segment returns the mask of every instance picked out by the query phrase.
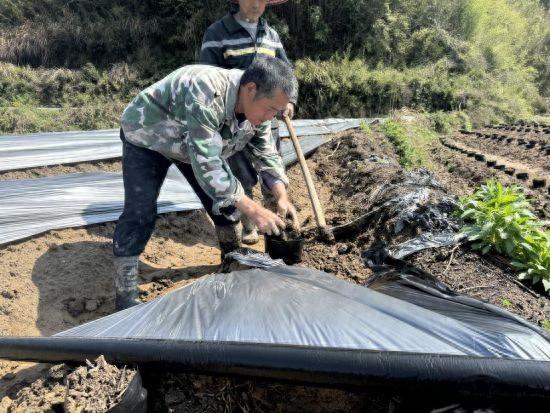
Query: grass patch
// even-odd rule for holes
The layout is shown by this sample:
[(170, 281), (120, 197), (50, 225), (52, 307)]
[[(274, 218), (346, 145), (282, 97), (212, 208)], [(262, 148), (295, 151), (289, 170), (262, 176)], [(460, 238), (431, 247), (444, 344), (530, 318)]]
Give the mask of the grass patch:
[(502, 299), (501, 302), (501, 304), (504, 308), (509, 309), (513, 306), (512, 302), (510, 300), (506, 299)]
[(422, 158), (414, 146), (410, 142), (405, 129), (401, 124), (393, 120), (388, 120), (382, 124), (380, 128), (386, 137), (393, 146), (399, 158), (399, 163), (404, 167), (408, 169), (422, 165)]
[(472, 124), (470, 118), (467, 113), (462, 111), (448, 112), (438, 111), (429, 115), (429, 118), (432, 124), (432, 127), (436, 132), (444, 134), (449, 134), (459, 129), (463, 129), (468, 131), (472, 131)]
[(361, 131), (367, 134), (368, 134), (372, 133), (372, 129), (370, 125), (365, 120), (361, 120), (359, 126)]
[(17, 134), (74, 130), (90, 130), (114, 128), (118, 127), (120, 116), (127, 103), (122, 101), (110, 101), (86, 106), (66, 108), (47, 108), (23, 106), (15, 107), (0, 107), (0, 134)]
[(379, 129), (393, 146), (402, 166), (408, 169), (419, 167), (430, 167), (431, 163), (429, 159), (428, 148), (430, 142), (437, 138), (437, 134), (422, 122), (422, 120), (408, 122), (391, 119), (386, 121), (378, 127)]

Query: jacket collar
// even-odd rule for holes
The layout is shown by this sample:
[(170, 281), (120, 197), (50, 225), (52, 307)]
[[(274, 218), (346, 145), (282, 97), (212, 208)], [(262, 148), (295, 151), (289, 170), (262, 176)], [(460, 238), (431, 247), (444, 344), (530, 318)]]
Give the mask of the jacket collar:
[[(226, 29), (230, 34), (234, 34), (241, 30), (245, 30), (236, 20), (232, 14), (228, 13), (227, 15), (222, 18), (222, 22)], [(258, 24), (258, 29), (266, 30), (267, 23), (266, 20), (260, 17)]]

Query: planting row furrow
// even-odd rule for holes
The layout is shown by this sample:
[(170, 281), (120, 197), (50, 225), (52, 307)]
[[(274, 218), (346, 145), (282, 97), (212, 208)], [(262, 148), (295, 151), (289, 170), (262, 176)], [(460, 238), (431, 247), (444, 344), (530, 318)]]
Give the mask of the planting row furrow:
[(534, 169), (528, 166), (514, 162), (504, 158), (489, 154), (484, 153), (477, 149), (474, 149), (450, 139), (441, 139), (443, 145), (449, 148), (462, 153), (469, 157), (473, 158), (481, 163), (484, 163), (487, 167), (502, 171), (506, 174), (514, 177), (530, 188), (536, 189), (550, 194), (550, 178), (547, 173), (537, 169)]
[(529, 132), (546, 134), (550, 134), (550, 125), (543, 123), (533, 122), (529, 123), (521, 121), (513, 124), (502, 124), (492, 125), (490, 124), (484, 125), (484, 128), (489, 129), (524, 132), (530, 133)]
[[(500, 182), (505, 185), (520, 185), (527, 197), (532, 202), (535, 212), (540, 219), (546, 219), (550, 218), (550, 195), (544, 187), (535, 189), (528, 187), (524, 181), (519, 180), (514, 176), (508, 175), (502, 170), (487, 165), (487, 160), (483, 162), (475, 159), (475, 155), (473, 156), (467, 154), (439, 143), (433, 146), (431, 154), (432, 159), (444, 169), (439, 172), (443, 175), (450, 174), (444, 179), (447, 184), (450, 191), (457, 195), (465, 195), (470, 193), (476, 187), (483, 184), (492, 179)], [(491, 158), (488, 165), (492, 165)], [(477, 159), (482, 159), (479, 155)]]
[(463, 134), (452, 137), (454, 141), (479, 150), (485, 153), (501, 157), (512, 160), (528, 166), (532, 169), (538, 169), (542, 171), (546, 171), (550, 170), (550, 145), (543, 142), (532, 142), (522, 139), (516, 139), (488, 136), (485, 135), (481, 137), (471, 134)]
[(517, 134), (516, 135), (505, 133), (498, 133), (483, 131), (472, 131), (460, 130), (461, 134), (467, 136), (475, 136), (481, 138), (488, 139), (504, 143), (523, 145), (528, 149), (537, 149), (543, 151), (543, 152), (550, 148), (550, 136), (525, 135)]

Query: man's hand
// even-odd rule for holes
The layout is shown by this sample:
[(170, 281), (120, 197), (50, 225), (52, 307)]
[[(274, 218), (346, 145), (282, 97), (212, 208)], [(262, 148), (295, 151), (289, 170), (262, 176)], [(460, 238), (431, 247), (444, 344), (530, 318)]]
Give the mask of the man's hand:
[(276, 201), (277, 205), (277, 214), (284, 219), (289, 218), (292, 220), (292, 226), (294, 230), (299, 230), (300, 226), (298, 216), (295, 207), (290, 203), (286, 189), (285, 185), (282, 183), (275, 183), (271, 189)]
[(286, 107), (282, 114), (284, 116), (288, 116), (290, 120), (291, 119), (294, 117), (295, 109), (294, 104), (290, 102), (289, 102)]
[(287, 218), (291, 219), (292, 223), (292, 230), (300, 230), (300, 224), (298, 218), (297, 212), (294, 206), (286, 199), (279, 199), (277, 202), (277, 215), (285, 219)]
[(240, 200), (235, 205), (239, 210), (250, 218), (256, 225), (259, 232), (269, 235), (279, 235), (281, 230), (284, 229), (285, 225), (284, 221), (276, 214), (264, 208), (246, 196), (245, 196)]
[(258, 210), (251, 216), (252, 220), (255, 222), (259, 232), (269, 235), (280, 235), (282, 229), (284, 229), (285, 225), (284, 221), (276, 214), (271, 211), (260, 206), (258, 206)]

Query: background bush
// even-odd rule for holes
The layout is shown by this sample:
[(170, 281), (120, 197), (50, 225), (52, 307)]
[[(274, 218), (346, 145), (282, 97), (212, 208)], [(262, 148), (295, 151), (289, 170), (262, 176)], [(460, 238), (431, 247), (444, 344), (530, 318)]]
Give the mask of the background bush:
[[(473, 125), (531, 117), (536, 112), (548, 112), (548, 97), (550, 93), (550, 21), (546, 2), (534, 0), (325, 0), (293, 0), (284, 5), (268, 9), (267, 17), (280, 33), (287, 52), (295, 64), (302, 91), (299, 108), (301, 117), (383, 115), (403, 107), (432, 112), (464, 111)], [(205, 28), (228, 11), (229, 3), (225, 0), (3, 0), (0, 4), (0, 105), (7, 107), (63, 106), (85, 106), (98, 101), (127, 101), (140, 88), (184, 64), (196, 62)]]

